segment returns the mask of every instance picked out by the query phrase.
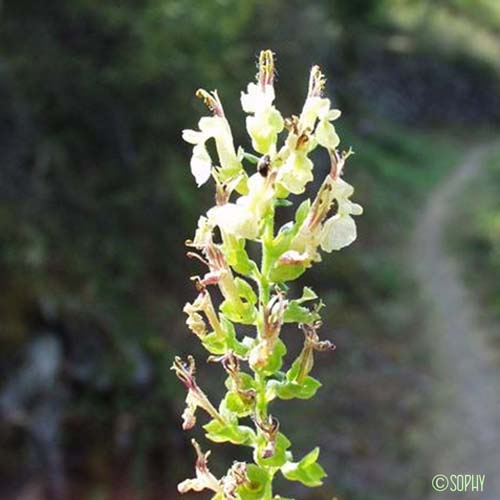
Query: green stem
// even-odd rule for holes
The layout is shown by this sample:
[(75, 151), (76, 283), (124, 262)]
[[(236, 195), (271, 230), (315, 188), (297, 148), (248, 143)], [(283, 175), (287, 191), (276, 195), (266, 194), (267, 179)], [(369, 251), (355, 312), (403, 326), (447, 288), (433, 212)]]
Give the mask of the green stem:
[(256, 402), (256, 406), (257, 416), (261, 419), (267, 418), (267, 410), (266, 387), (266, 379), (265, 375), (260, 372), (255, 372), (255, 380), (257, 388)]
[(266, 218), (265, 225), (262, 237), (262, 258), (261, 265), (260, 288), (260, 302), (264, 307), (269, 302), (270, 296), (270, 289), (269, 276), (273, 263), (273, 259), (271, 250), (274, 237), (274, 210)]
[[(263, 233), (261, 246), (262, 252), (262, 256), (260, 274), (258, 281), (259, 297), (259, 319), (257, 325), (258, 332), (263, 328), (264, 322), (264, 313), (270, 299), (271, 293), (271, 288), (269, 278), (273, 263), (272, 252), (271, 252), (274, 235), (274, 211), (267, 216)], [(266, 396), (266, 392), (267, 376), (262, 372), (256, 369), (254, 377), (257, 389), (255, 406), (257, 418), (263, 420), (267, 418), (268, 414), (268, 402)], [(263, 500), (272, 500), (273, 496), (272, 489), (272, 480), (275, 471), (272, 467), (264, 466), (270, 478), (269, 484), (265, 491)]]

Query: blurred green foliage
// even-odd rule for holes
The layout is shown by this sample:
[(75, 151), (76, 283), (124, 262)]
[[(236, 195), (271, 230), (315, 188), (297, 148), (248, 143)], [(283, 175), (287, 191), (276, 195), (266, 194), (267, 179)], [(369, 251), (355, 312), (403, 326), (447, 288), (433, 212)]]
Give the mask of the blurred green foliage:
[[(500, 320), (500, 285), (498, 278), (500, 271), (500, 201), (498, 195), (498, 188), (500, 181), (500, 147), (496, 144), (491, 147), (486, 157), (482, 173), (478, 178), (474, 180), (457, 203), (457, 210), (454, 223), (451, 227), (450, 240), (456, 252), (466, 257), (465, 274), (471, 285), (472, 289), (483, 301), (487, 305), (486, 309), (493, 313), (493, 320)], [(498, 349), (500, 346), (500, 335), (496, 333), (492, 340)]]

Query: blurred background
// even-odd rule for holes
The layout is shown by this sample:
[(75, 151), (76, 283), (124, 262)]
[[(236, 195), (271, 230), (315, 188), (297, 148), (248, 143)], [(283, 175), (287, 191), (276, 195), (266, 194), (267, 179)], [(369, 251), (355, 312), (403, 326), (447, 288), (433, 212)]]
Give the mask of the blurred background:
[[(420, 499), (427, 495), (429, 473), (423, 428), (433, 381), (428, 359), (431, 348), (422, 332), (424, 305), (419, 302), (406, 258), (411, 227), (428, 193), (457, 163), (469, 146), (493, 136), (500, 122), (500, 3), (495, 0), (236, 0), (50, 1), (20, 0), (1, 4), (0, 61), (0, 499), (177, 499), (176, 483), (193, 474), (194, 457), (187, 437), (179, 426), (185, 392), (168, 368), (175, 353), (204, 355), (184, 324), (183, 304), (195, 295), (189, 276), (200, 272), (196, 264), (186, 259), (184, 241), (192, 236), (198, 216), (212, 204), (211, 188), (197, 189), (189, 170), (190, 147), (179, 139), (182, 128), (192, 128), (206, 111), (193, 95), (197, 88), (218, 89), (238, 143), (248, 147), (238, 93), (254, 78), (256, 55), (265, 47), (277, 53), (277, 104), (285, 116), (298, 112), (304, 100), (310, 65), (320, 64), (328, 77), (327, 92), (344, 114), (337, 126), (345, 146), (356, 150), (345, 176), (356, 188), (355, 200), (365, 206), (355, 246), (327, 258), (304, 277), (326, 301), (324, 333), (338, 344), (334, 355), (319, 355), (315, 374), (325, 383), (315, 400), (287, 402), (284, 426), (298, 457), (318, 441), (322, 449), (321, 462), (330, 474), (322, 488), (309, 491), (283, 484), (283, 493), (306, 500), (349, 499)], [(500, 271), (500, 162), (497, 158), (463, 207), (464, 231), (455, 230), (453, 247), (479, 271), (471, 278), (487, 310), (500, 316), (500, 289), (494, 273)], [(209, 394), (218, 395), (223, 373), (200, 362), (200, 377)], [(213, 445), (213, 471), (219, 475), (234, 458), (235, 448)], [(302, 341), (296, 331), (289, 336), (292, 354)]]

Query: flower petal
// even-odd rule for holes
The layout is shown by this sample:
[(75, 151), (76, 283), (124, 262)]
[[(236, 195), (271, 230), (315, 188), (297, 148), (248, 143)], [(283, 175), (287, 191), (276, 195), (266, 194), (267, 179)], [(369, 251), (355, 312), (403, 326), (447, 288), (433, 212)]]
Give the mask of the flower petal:
[(321, 248), (326, 252), (330, 252), (333, 250), (339, 250), (349, 245), (354, 242), (357, 236), (356, 224), (353, 218), (349, 216), (345, 216), (335, 215), (325, 222), (322, 229), (320, 241)]
[(325, 148), (332, 150), (336, 148), (340, 142), (340, 140), (335, 130), (335, 128), (326, 118), (319, 121), (316, 129), (315, 136), (318, 143)]
[(192, 174), (195, 178), (198, 188), (202, 185), (207, 182), (210, 177), (212, 164), (210, 156), (206, 148), (204, 142), (196, 145), (193, 149), (193, 153), (190, 164)]
[(357, 216), (363, 214), (363, 207), (360, 205), (356, 203), (352, 203), (351, 205), (351, 209), (350, 213)]
[(256, 239), (258, 232), (258, 220), (247, 207), (232, 203), (228, 203), (224, 205), (213, 207), (207, 214), (208, 218), (222, 230), (239, 238)]
[(206, 135), (202, 132), (189, 129), (186, 129), (182, 131), (182, 136), (183, 140), (191, 144), (195, 145), (203, 142), (207, 139)]
[(333, 121), (337, 119), (341, 116), (341, 111), (337, 109), (331, 109), (328, 113), (327, 117), (329, 121)]
[(269, 153), (271, 147), (275, 145), (278, 133), (282, 132), (284, 125), (284, 121), (280, 112), (273, 106), (271, 106), (265, 110), (257, 113), (253, 116), (248, 116), (246, 119), (247, 131), (252, 139), (252, 145), (254, 150), (262, 154), (266, 154)]
[(243, 110), (247, 113), (256, 113), (267, 108), (271, 107), (275, 97), (274, 87), (271, 85), (265, 85), (263, 89), (260, 84), (253, 83), (249, 83), (247, 87), (247, 93), (241, 92), (241, 103)]
[(285, 163), (279, 170), (277, 180), (284, 188), (294, 194), (300, 194), (304, 192), (307, 183), (313, 180), (313, 175), (312, 173), (313, 165), (312, 161), (303, 153), (297, 152), (291, 155)]
[(316, 121), (319, 118), (326, 118), (328, 114), (330, 107), (330, 99), (324, 98), (317, 96), (307, 98), (300, 116), (300, 120), (301, 128), (305, 129), (306, 128), (313, 129)]

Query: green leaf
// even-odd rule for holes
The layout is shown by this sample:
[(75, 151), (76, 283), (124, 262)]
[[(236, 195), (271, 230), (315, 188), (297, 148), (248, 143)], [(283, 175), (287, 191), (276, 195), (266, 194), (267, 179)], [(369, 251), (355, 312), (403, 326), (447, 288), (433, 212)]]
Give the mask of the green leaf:
[(277, 259), (282, 254), (289, 249), (290, 244), (292, 239), (296, 234), (300, 226), (292, 221), (290, 221), (282, 226), (281, 226), (273, 242), (271, 250), (274, 259)]
[[(243, 372), (239, 372), (239, 378), (241, 386), (240, 388), (244, 390), (251, 389), (256, 389), (256, 384), (254, 378), (250, 374)], [(234, 385), (231, 376), (226, 379), (225, 385), (228, 390), (233, 390)]]
[(224, 334), (223, 338), (214, 332), (211, 333), (202, 338), (202, 344), (210, 353), (218, 355), (223, 354), (229, 349), (242, 356), (246, 355), (249, 349), (236, 339), (236, 332), (233, 323), (227, 319), (224, 315), (220, 314), (220, 320)]
[(285, 400), (297, 398), (298, 399), (311, 399), (322, 385), (318, 380), (310, 376), (306, 376), (302, 381), (297, 380), (299, 375), (300, 365), (300, 357), (293, 362), (291, 367), (286, 374), (281, 380), (271, 380), (267, 383), (266, 390), (269, 400), (275, 397)]
[(225, 398), (225, 402), (227, 409), (234, 413), (239, 417), (244, 417), (249, 415), (253, 413), (254, 408), (254, 404), (250, 401), (243, 398), (239, 393), (231, 391), (226, 394)]
[(296, 398), (305, 400), (313, 397), (322, 384), (317, 380), (312, 377), (308, 376), (300, 383), (293, 381), (280, 382), (274, 381), (272, 389), (278, 398), (285, 400), (294, 399)]
[(271, 478), (268, 472), (264, 469), (254, 464), (249, 464), (247, 468), (247, 476), (250, 481), (239, 487), (237, 491), (241, 500), (263, 500), (271, 498)]
[(250, 284), (241, 278), (235, 278), (235, 283), (239, 293), (240, 297), (244, 298), (247, 302), (253, 305), (257, 302), (257, 297), (253, 289)]
[(257, 156), (252, 154), (245, 151), (243, 153), (243, 158), (253, 164), (257, 164), (258, 163), (260, 158)]
[(206, 350), (213, 354), (219, 355), (225, 353), (227, 344), (226, 339), (221, 339), (219, 335), (214, 332), (202, 337), (202, 343)]
[(296, 226), (300, 226), (305, 219), (306, 217), (309, 212), (311, 206), (311, 202), (310, 199), (307, 199), (302, 202), (298, 208), (295, 214), (295, 218)]
[(252, 304), (246, 303), (241, 303), (241, 306), (236, 307), (233, 303), (225, 299), (220, 306), (220, 311), (231, 321), (236, 323), (240, 323), (249, 325), (253, 325), (257, 316), (257, 312), (255, 308)]
[(219, 315), (221, 324), (225, 333), (226, 337), (226, 349), (223, 351), (225, 352), (230, 349), (234, 351), (237, 355), (245, 356), (248, 352), (248, 348), (242, 342), (238, 341), (236, 335), (236, 331), (233, 323), (226, 317), (222, 314)]
[(295, 300), (295, 303), (296, 302), (300, 304), (304, 302), (314, 300), (318, 298), (318, 295), (309, 287), (305, 287), (304, 286), (303, 291), (301, 298)]
[(307, 486), (314, 487), (322, 485), (322, 480), (326, 475), (325, 471), (317, 462), (319, 454), (319, 447), (316, 447), (299, 462), (287, 462), (281, 469), (282, 474), (288, 479), (294, 481), (298, 481)]
[(266, 365), (262, 370), (263, 373), (267, 375), (272, 375), (282, 367), (284, 355), (288, 352), (286, 346), (281, 339), (278, 339), (272, 353), (269, 357), (268, 361)]
[(223, 246), (223, 251), (229, 265), (237, 272), (245, 276), (254, 276), (258, 273), (258, 269), (256, 263), (250, 259), (245, 249), (245, 241), (246, 240), (228, 236), (228, 241)]
[(275, 239), (275, 245), (278, 246), (280, 241), (284, 238), (292, 234), (293, 234), (294, 224), (291, 220), (280, 227)]
[(306, 270), (306, 266), (302, 264), (276, 264), (272, 269), (269, 276), (271, 282), (276, 283), (280, 283), (288, 281), (292, 281), (296, 279), (303, 274)]
[(229, 442), (233, 444), (252, 446), (252, 444), (255, 440), (255, 433), (250, 427), (237, 425), (237, 424), (228, 422), (224, 423), (215, 419), (203, 426), (204, 430), (207, 432), (206, 437), (212, 441), (218, 443)]
[(293, 203), (289, 200), (283, 198), (279, 198), (275, 200), (275, 207), (288, 207), (293, 205)]
[(290, 301), (284, 315), (284, 323), (303, 323), (307, 324), (312, 323), (320, 318), (320, 316), (316, 310), (311, 310), (299, 304), (304, 301), (300, 299)]

